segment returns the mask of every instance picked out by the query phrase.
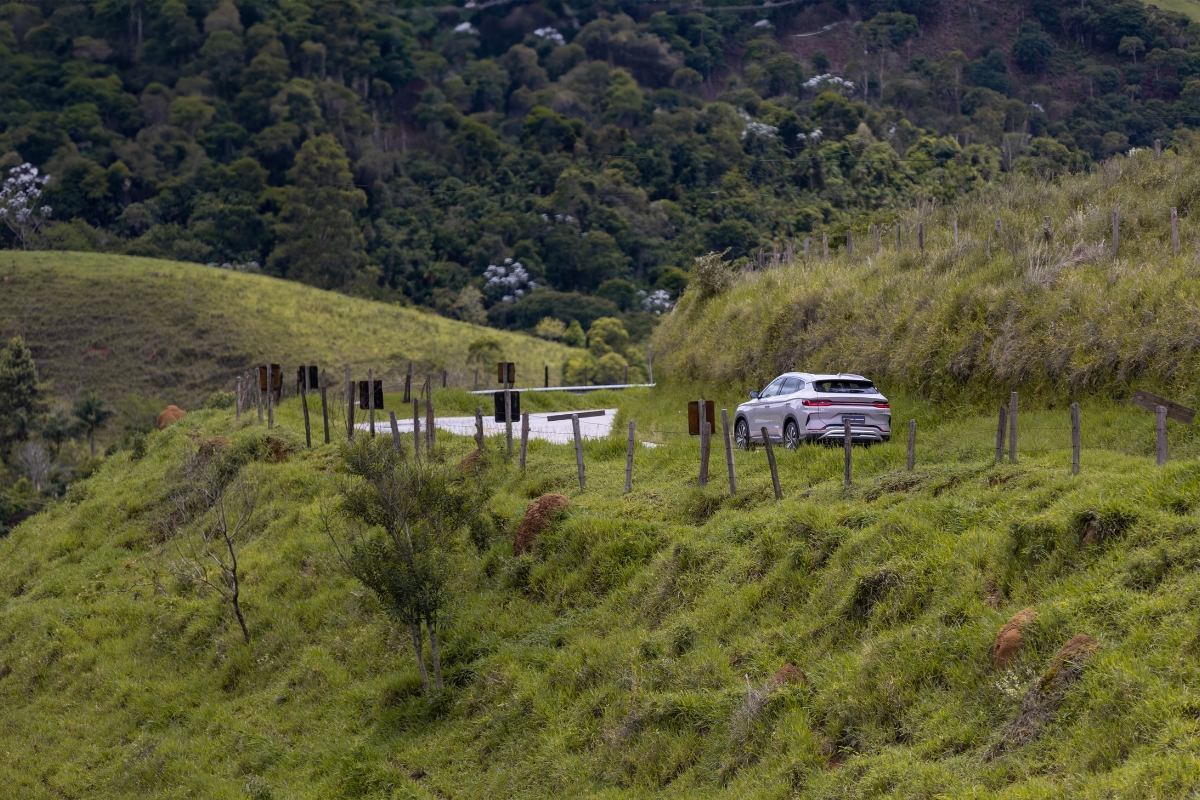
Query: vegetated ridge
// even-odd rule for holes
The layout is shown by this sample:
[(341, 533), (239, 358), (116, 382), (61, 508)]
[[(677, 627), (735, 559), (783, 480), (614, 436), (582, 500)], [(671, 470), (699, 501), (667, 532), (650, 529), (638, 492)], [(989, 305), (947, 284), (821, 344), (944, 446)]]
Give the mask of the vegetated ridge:
[[(718, 267), (706, 272), (706, 290), (691, 291), (655, 334), (660, 363), (678, 377), (756, 388), (780, 372), (793, 369), (859, 372), (886, 386), (939, 402), (998, 403), (1016, 388), (1056, 402), (1095, 396), (1126, 398), (1136, 387), (1159, 391), (1194, 406), (1200, 398), (1200, 270), (1200, 230), (1196, 226), (1200, 152), (1191, 146), (1157, 157), (1149, 151), (1114, 158), (1085, 174), (1063, 177), (1052, 182), (1017, 175), (950, 205), (920, 207), (899, 217), (903, 246), (896, 250), (894, 228), (884, 228), (879, 254), (867, 229), (857, 229), (855, 254), (847, 256), (843, 240), (829, 263), (818, 257), (790, 268), (736, 274)], [(1177, 208), (1180, 254), (1172, 254), (1170, 208)], [(1119, 252), (1113, 257), (1112, 212), (1118, 212)], [(917, 225), (923, 225), (925, 251), (917, 250)]]
[(44, 201), (53, 209), (31, 247), (119, 252), (254, 269), (327, 288), (388, 299), (402, 296), (459, 319), (530, 330), (545, 316), (589, 325), (595, 317), (656, 312), (680, 295), (692, 257), (712, 249), (739, 258), (802, 234), (890, 216), (915, 201), (954, 197), (988, 183), (1004, 170), (1057, 174), (1160, 139), (1185, 138), (1200, 119), (1196, 24), (1185, 15), (1127, 0), (1033, 0), (1027, 3), (921, 0), (670, 7), (635, 2), (481, 3), (468, 7), (314, 2), (281, 6), (175, 0), (151, 7), (17, 2), (0, 11), (0, 168), (30, 162), (52, 176)]
[[(82, 253), (27, 253), (12, 251), (0, 257), (0, 334), (22, 336), (34, 355), (41, 379), (50, 382), (54, 395), (70, 398), (93, 391), (114, 406), (127, 397), (156, 414), (167, 402), (194, 409), (217, 390), (232, 391), (236, 374), (268, 360), (283, 365), (286, 385), (293, 387), (298, 364), (316, 364), (328, 369), (333, 386), (342, 386), (344, 365), (351, 366), (355, 380), (364, 379), (368, 368), (392, 383), (413, 363), (418, 384), (431, 372), (440, 386), (441, 369), (449, 370), (452, 385), (469, 389), (474, 386), (474, 370), (479, 369), (481, 389), (495, 385), (495, 354), (517, 362), (520, 383), (541, 385), (545, 365), (550, 364), (552, 383), (561, 382), (561, 366), (571, 349), (549, 341), (442, 318), (436, 314), (317, 289), (272, 278), (162, 260)], [(471, 361), (471, 344), (482, 338), (496, 343), (480, 352), (486, 359)], [(341, 403), (341, 391), (334, 387), (333, 397)]]
[[(0, 541), (0, 781), (19, 797), (667, 797), (824, 798), (961, 795), (1007, 799), (1055, 796), (1176, 798), (1200, 788), (1195, 725), (1200, 648), (1195, 615), (1200, 450), (1172, 424), (1172, 462), (1155, 468), (1151, 415), (1084, 402), (1084, 472), (1072, 478), (1065, 412), (1022, 408), (1019, 464), (993, 464), (991, 417), (947, 419), (941, 409), (894, 398), (896, 417), (920, 419), (917, 470), (906, 472), (901, 441), (854, 452), (854, 487), (842, 489), (840, 450), (812, 447), (778, 453), (785, 500), (774, 501), (763, 452), (736, 452), (739, 492), (731, 498), (717, 469), (708, 490), (695, 489), (696, 442), (683, 434), (685, 391), (659, 389), (607, 396), (656, 448), (635, 447), (634, 492), (622, 495), (626, 444), (618, 439), (585, 443), (588, 490), (578, 491), (572, 448), (534, 441), (523, 473), (495, 437), (471, 468), (489, 492), (490, 527), (451, 533), (441, 653), (445, 693), (426, 700), (406, 627), (349, 576), (326, 530), (347, 476), (337, 443), (305, 451), (296, 401), (284, 402), (274, 431), (219, 410), (202, 410), (105, 461), (95, 476)], [(247, 643), (228, 603), (197, 581), (192, 555), (209, 523), (191, 524), (180, 502), (204, 464), (257, 491), (258, 505), (237, 546)], [(527, 503), (549, 491), (568, 495), (568, 509), (512, 550)], [(433, 463), (451, 468), (474, 443), (440, 433)], [(992, 650), (995, 634), (1016, 612), (1000, 650)], [(725, 407), (736, 397), (710, 392)]]

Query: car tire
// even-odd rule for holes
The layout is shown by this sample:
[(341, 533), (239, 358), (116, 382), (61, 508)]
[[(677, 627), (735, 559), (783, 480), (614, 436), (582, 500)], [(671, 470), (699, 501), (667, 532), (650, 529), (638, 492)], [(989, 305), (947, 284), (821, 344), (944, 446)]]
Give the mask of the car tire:
[(785, 447), (790, 450), (794, 450), (798, 448), (801, 443), (800, 435), (797, 423), (793, 420), (788, 420), (784, 427), (783, 436), (783, 442)]
[(734, 433), (735, 445), (737, 449), (744, 450), (748, 450), (751, 445), (751, 439), (748, 424), (745, 419), (738, 419), (735, 425)]

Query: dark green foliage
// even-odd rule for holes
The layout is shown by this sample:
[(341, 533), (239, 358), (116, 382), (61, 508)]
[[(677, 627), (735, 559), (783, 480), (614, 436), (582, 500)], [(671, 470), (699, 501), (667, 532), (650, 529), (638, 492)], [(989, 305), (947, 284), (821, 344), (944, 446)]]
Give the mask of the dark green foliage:
[(37, 369), (29, 349), (20, 338), (14, 337), (6, 342), (0, 350), (0, 452), (13, 442), (26, 438), (33, 422), (33, 418), (39, 407), (39, 387)]
[(1021, 31), (1011, 49), (1011, 53), (1014, 60), (1021, 69), (1033, 73), (1039, 73), (1047, 67), (1054, 53), (1055, 46), (1052, 38), (1035, 22), (1027, 22), (1022, 24)]

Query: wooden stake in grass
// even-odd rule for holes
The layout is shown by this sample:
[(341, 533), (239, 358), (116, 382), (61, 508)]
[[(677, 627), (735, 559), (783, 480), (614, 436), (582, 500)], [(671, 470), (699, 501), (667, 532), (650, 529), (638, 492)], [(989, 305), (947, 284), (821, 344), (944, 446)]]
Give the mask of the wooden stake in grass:
[(369, 432), (371, 437), (376, 436), (375, 421), (375, 397), (373, 375), (373, 371), (368, 368), (367, 388), (369, 419)]
[(848, 420), (844, 420), (843, 424), (844, 428), (844, 485), (847, 489), (851, 486), (852, 478), (852, 435), (851, 424)]
[(704, 489), (707, 485), (709, 469), (709, 446), (711, 427), (709, 423), (703, 418), (703, 412), (702, 410), (701, 423), (700, 448), (700, 470), (698, 480), (698, 486)]
[(736, 481), (734, 463), (733, 450), (727, 409), (721, 409), (721, 418), (729, 484), (731, 496), (736, 494)]
[(880, 236), (878, 224), (872, 225), (873, 233), (873, 248), (876, 255), (880, 252)]
[(273, 417), (274, 401), (272, 364), (268, 363), (266, 366), (267, 374), (267, 424), (269, 429), (273, 427)]
[(1171, 239), (1172, 251), (1174, 255), (1178, 255), (1180, 250), (1179, 243), (1178, 218), (1176, 207), (1171, 207), (1170, 211), (1171, 223)]
[(353, 441), (354, 435), (354, 410), (355, 402), (353, 386), (349, 364), (345, 368), (345, 392), (347, 404), (347, 431), (348, 441)]
[(895, 228), (896, 238), (896, 250), (898, 254), (901, 249), (902, 245), (901, 236), (901, 225), (898, 221)]
[(1071, 475), (1079, 474), (1080, 468), (1081, 444), (1081, 430), (1080, 409), (1079, 404), (1074, 402), (1070, 405), (1071, 421), (1072, 461)]
[(810, 260), (810, 237), (805, 237), (804, 242), (804, 257), (806, 265)]
[(829, 257), (828, 236), (827, 232), (823, 232), (822, 236), (823, 256), (823, 260), (828, 261)]
[(311, 427), (307, 396), (309, 385), (309, 375), (308, 366), (303, 366), (303, 381), (301, 385), (301, 398), (306, 440), (306, 447), (311, 449)]
[(1156, 156), (1161, 156), (1162, 150), (1162, 144), (1161, 139), (1154, 139), (1154, 151)]
[(329, 445), (330, 441), (329, 418), (327, 396), (327, 376), (326, 371), (322, 369), (319, 377), (322, 408), (324, 439), (324, 443)]
[(584, 463), (579, 418), (577, 414), (572, 414), (571, 418), (572, 424), (579, 483), (581, 491), (586, 489)]
[(1008, 444), (1009, 452), (1009, 460), (1012, 464), (1017, 462), (1018, 442), (1018, 396), (1017, 392), (1010, 393), (1009, 416), (1009, 440)]
[(999, 412), (999, 418), (996, 438), (995, 459), (998, 464), (1003, 460), (1004, 452), (1005, 439), (1007, 427), (1007, 407), (1001, 406)]
[(432, 401), (432, 393), (430, 390), (426, 396), (426, 426), (427, 452), (431, 457), (435, 448), (435, 422), (434, 407)]
[(924, 250), (924, 243), (923, 226), (923, 222), (918, 222), (917, 229), (918, 248), (922, 253)]
[(447, 383), (448, 371), (444, 368), (442, 371), (442, 387), (443, 389), (447, 388)]
[(398, 451), (401, 447), (400, 435), (396, 415), (394, 411), (389, 411), (390, 428), (393, 440), (394, 448)]
[(544, 364), (544, 387), (549, 389), (549, 368), (548, 364)]
[(627, 494), (631, 492), (635, 434), (635, 421), (631, 419), (629, 423), (628, 432), (627, 455), (625, 480), (624, 493)]
[(527, 451), (530, 428), (530, 413), (526, 412), (522, 416), (519, 463), (522, 470), (524, 470), (526, 466)]
[(475, 409), (475, 414), (476, 432), (475, 437), (478, 449), (482, 450), (484, 442), (484, 430), (482, 416), (482, 408), (477, 406)]
[(915, 450), (917, 423), (915, 419), (910, 420), (908, 436), (906, 465), (908, 470), (911, 471), (915, 468)]
[(772, 443), (768, 435), (766, 427), (762, 427), (760, 430), (766, 450), (769, 468), (771, 473), (772, 483), (776, 500), (782, 500), (782, 495), (778, 474), (777, 466)]
[(1157, 466), (1164, 466), (1167, 462), (1167, 406), (1156, 406), (1156, 436)]
[(1118, 210), (1114, 209), (1112, 213), (1112, 233), (1113, 237), (1112, 242), (1112, 249), (1113, 257), (1116, 258), (1118, 254), (1119, 246), (1119, 217)]
[(956, 248), (959, 246), (959, 238), (958, 221), (956, 218), (953, 222), (953, 226), (954, 244)]
[(853, 237), (851, 229), (847, 229), (846, 240), (847, 254), (848, 258), (853, 256)]
[(1053, 238), (1053, 232), (1051, 222), (1051, 218), (1048, 216), (1044, 216), (1044, 236), (1047, 243), (1051, 242)]
[(242, 378), (239, 374), (236, 379), (235, 413), (235, 421), (240, 422), (242, 406)]
[(403, 402), (407, 404), (410, 400), (412, 378), (413, 362), (409, 360), (406, 376), (405, 378)]
[(413, 398), (413, 410), (414, 456), (419, 457), (421, 449), (421, 429), (419, 407), (419, 401)]

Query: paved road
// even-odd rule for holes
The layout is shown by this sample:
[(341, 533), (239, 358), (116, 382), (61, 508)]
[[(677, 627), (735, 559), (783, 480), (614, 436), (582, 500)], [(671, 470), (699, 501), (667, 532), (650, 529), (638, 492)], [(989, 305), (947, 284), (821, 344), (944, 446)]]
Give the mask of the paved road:
[[(530, 418), (530, 438), (543, 440), (558, 444), (573, 442), (572, 420), (548, 421), (547, 416), (566, 412), (546, 413), (531, 413)], [(610, 434), (617, 411), (613, 409), (604, 409), (604, 415), (585, 418), (579, 421), (582, 439), (604, 439)], [(475, 417), (434, 417), (437, 429), (461, 435), (473, 436), (475, 432)], [(485, 415), (483, 419), (485, 436), (504, 435), (506, 425), (494, 421), (494, 416)], [(376, 427), (377, 433), (391, 432), (387, 410), (377, 413)], [(413, 424), (412, 419), (398, 419), (398, 428), (401, 433), (412, 434)], [(520, 433), (520, 422), (513, 422), (514, 438), (518, 438)], [(369, 423), (365, 422), (354, 425), (358, 430), (369, 430)]]

